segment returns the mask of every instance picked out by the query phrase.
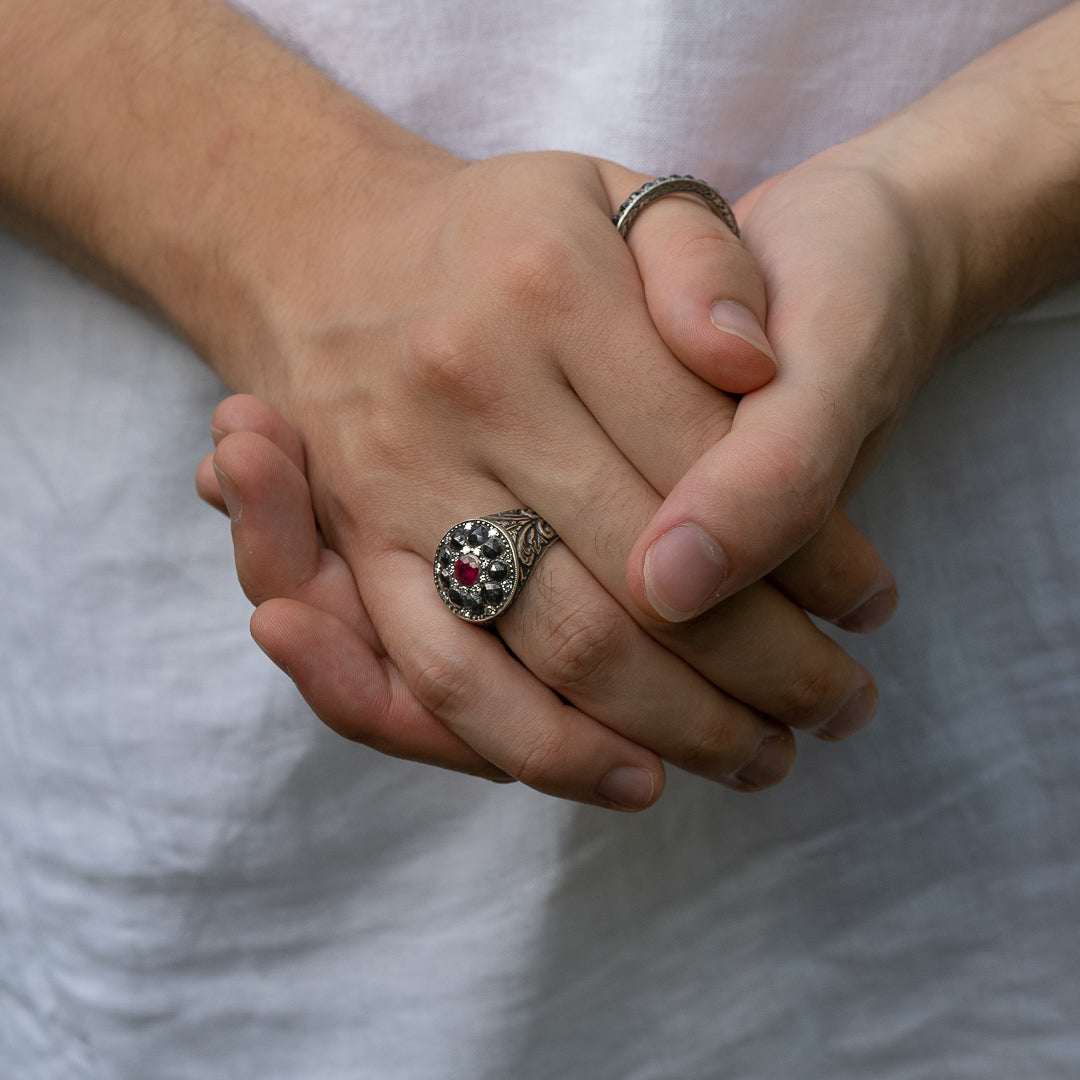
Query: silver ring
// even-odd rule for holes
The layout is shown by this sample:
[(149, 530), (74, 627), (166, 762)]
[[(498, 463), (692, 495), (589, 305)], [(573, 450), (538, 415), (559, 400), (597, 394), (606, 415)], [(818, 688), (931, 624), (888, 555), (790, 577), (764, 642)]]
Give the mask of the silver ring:
[(690, 194), (699, 198), (723, 221), (736, 237), (740, 236), (737, 222), (729, 204), (716, 190), (706, 183), (688, 175), (672, 175), (651, 180), (635, 191), (622, 203), (612, 220), (623, 239), (627, 239), (631, 227), (644, 209), (659, 199), (680, 193)]
[(484, 624), (495, 620), (509, 609), (522, 590), (532, 570), (547, 549), (559, 537), (554, 529), (532, 510), (523, 508), (496, 514), (473, 518), (459, 523), (448, 531), (437, 548), (434, 561), (434, 580), (440, 599), (452, 613), (469, 622)]

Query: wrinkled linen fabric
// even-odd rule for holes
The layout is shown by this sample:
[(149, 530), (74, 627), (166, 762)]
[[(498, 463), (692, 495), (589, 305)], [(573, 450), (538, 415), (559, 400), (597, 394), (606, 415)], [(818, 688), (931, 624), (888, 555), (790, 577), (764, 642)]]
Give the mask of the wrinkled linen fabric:
[[(888, 629), (847, 644), (879, 677), (882, 707), (873, 727), (842, 746), (802, 740), (796, 771), (780, 788), (748, 798), (673, 771), (666, 796), (647, 814), (624, 817), (381, 757), (328, 733), (247, 637), (248, 606), (235, 581), (226, 524), (197, 501), (190, 475), (209, 445), (208, 416), (226, 390), (177, 338), (39, 253), (0, 235), (0, 863), (0, 1080), (549, 1080), (713, 1080), (862, 1080), (1072, 1078), (1080, 1072), (1080, 785), (1080, 543), (1080, 308), (1073, 289), (983, 338), (932, 381), (852, 511), (895, 569), (904, 603)], [(554, 147), (604, 155), (649, 173), (695, 172), (731, 195), (886, 116), (1058, 3), (1012, 0), (760, 0), (718, 3), (641, 0), (484, 5), (458, 0), (259, 0), (252, 14), (393, 118), (466, 156)]]

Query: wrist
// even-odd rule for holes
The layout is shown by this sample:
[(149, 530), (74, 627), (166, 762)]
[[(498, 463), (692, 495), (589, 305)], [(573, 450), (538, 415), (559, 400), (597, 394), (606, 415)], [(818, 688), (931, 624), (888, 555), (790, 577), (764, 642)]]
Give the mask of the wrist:
[(304, 378), (301, 367), (311, 336), (330, 335), (344, 311), (355, 312), (368, 297), (356, 295), (378, 285), (383, 234), (412, 211), (430, 183), (465, 166), (456, 157), (383, 120), (345, 92), (332, 87), (332, 101), (290, 103), (287, 116), (279, 116), (272, 133), (246, 134), (231, 153), (231, 161), (214, 177), (215, 197), (204, 205), (200, 224), (193, 228), (180, 212), (171, 217), (171, 232), (161, 251), (172, 251), (155, 282), (155, 300), (231, 388), (261, 394), (281, 403), (289, 385)]
[(910, 211), (928, 260), (931, 290), (942, 300), (942, 347), (948, 351), (1080, 271), (1080, 201), (1076, 197), (1080, 166), (1080, 85), (1074, 58), (1080, 34), (1080, 5), (1075, 5), (980, 58), (930, 94), (852, 143), (889, 179)]

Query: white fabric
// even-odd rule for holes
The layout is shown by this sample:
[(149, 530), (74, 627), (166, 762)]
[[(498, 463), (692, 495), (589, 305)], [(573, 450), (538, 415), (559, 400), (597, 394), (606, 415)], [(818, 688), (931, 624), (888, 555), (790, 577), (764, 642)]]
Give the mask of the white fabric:
[[(379, 757), (327, 733), (246, 636), (247, 604), (235, 583), (224, 522), (198, 504), (190, 481), (221, 386), (175, 339), (44, 257), (0, 235), (0, 655), (0, 1080), (488, 1080), (700, 1078), (855, 1080), (1070, 1078), (1080, 1073), (1079, 792), (1080, 432), (1072, 413), (1080, 395), (1080, 322), (1069, 303), (997, 331), (950, 365), (927, 390), (855, 512), (902, 582), (905, 603), (893, 626), (853, 646), (882, 684), (880, 719), (861, 737), (837, 747), (803, 741), (796, 772), (781, 788), (749, 799), (675, 773), (659, 806), (639, 817), (622, 817)], [(261, 0), (257, 13), (395, 118), (466, 154), (551, 146), (603, 154), (650, 172), (697, 171), (734, 193), (896, 108), (1057, 3), (897, 0), (479, 4), (469, 0), (357, 4), (337, 0)]]

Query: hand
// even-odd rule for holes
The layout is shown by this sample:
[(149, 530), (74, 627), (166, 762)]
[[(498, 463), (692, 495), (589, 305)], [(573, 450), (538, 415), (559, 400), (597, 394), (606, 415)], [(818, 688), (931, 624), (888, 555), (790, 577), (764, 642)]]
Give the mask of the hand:
[[(746, 791), (767, 786), (785, 776), (795, 751), (789, 725), (842, 737), (869, 721), (877, 701), (872, 679), (775, 587), (762, 582), (709, 620), (673, 634), (653, 620), (633, 617), (623, 581), (626, 556), (636, 532), (701, 450), (726, 432), (734, 402), (677, 361), (650, 323), (635, 262), (610, 223), (611, 210), (645, 178), (605, 162), (564, 154), (533, 154), (463, 165), (445, 162), (428, 178), (395, 187), (395, 199), (409, 214), (357, 204), (352, 186), (310, 209), (299, 257), (264, 250), (277, 291), (264, 306), (268, 327), (257, 373), (243, 378), (274, 402), (300, 434), (315, 513), (330, 548), (343, 557), (357, 584), (353, 644), (404, 688), (457, 738), (417, 744), (385, 724), (385, 716), (325, 715), (332, 725), (395, 752), (460, 768), (494, 768), (546, 792), (625, 809), (649, 805), (663, 788), (661, 758)], [(430, 553), (447, 527), (464, 516), (527, 504), (550, 520), (564, 541), (549, 553), (498, 631), (512, 655), (491, 635), (449, 619), (431, 585)], [(764, 316), (760, 277), (745, 250), (696, 200), (665, 200), (637, 243), (644, 251), (706, 235), (679, 265), (705, 303), (684, 319), (688, 351), (719, 385), (747, 391), (772, 373), (771, 358), (743, 336), (725, 333), (709, 317), (715, 301), (733, 302), (760, 321)], [(863, 538), (841, 518), (820, 540), (823, 556), (806, 561), (834, 567), (826, 587), (803, 571), (807, 607), (842, 616), (888, 574)], [(295, 597), (295, 580), (268, 590), (251, 580), (254, 598)], [(217, 465), (243, 495), (223, 443)], [(296, 671), (281, 637), (269, 650)]]
[[(672, 489), (663, 506), (635, 546), (629, 562), (628, 585), (643, 610), (675, 622), (694, 617), (722, 598), (775, 569), (819, 529), (835, 505), (864, 478), (926, 376), (941, 347), (942, 321), (927, 283), (934, 280), (909, 213), (877, 175), (848, 166), (838, 153), (819, 156), (751, 193), (737, 206), (744, 234), (759, 258), (770, 294), (768, 332), (779, 358), (777, 378), (741, 401), (728, 436), (707, 450)], [(690, 534), (714, 558), (692, 564), (685, 552)], [(867, 612), (893, 603), (887, 590), (865, 600)], [(696, 579), (680, 571), (687, 564), (699, 567)]]
[(291, 676), (316, 713), (339, 733), (386, 751), (500, 778), (490, 765), (466, 747), (408, 693), (399, 674), (380, 647), (346, 563), (320, 545), (303, 473), (304, 451), (294, 432), (264, 403), (240, 395), (223, 402), (213, 418), (218, 451), (201, 464), (198, 477), (199, 491), (210, 502), (225, 511), (224, 492), (231, 513), (238, 572), (246, 592), (258, 606), (252, 621), (252, 634), (263, 649)]
[[(778, 375), (769, 385), (742, 400), (728, 436), (707, 451), (675, 486), (634, 547), (627, 567), (627, 585), (641, 610), (674, 622), (692, 617), (782, 564), (866, 478), (915, 395), (941, 359), (966, 338), (1080, 269), (1080, 204), (1074, 197), (1080, 169), (1076, 50), (1080, 37), (1080, 4), (1074, 4), (982, 57), (922, 100), (857, 139), (827, 151), (758, 187), (735, 206), (744, 236), (762, 267), (769, 299), (767, 331), (778, 358)], [(649, 300), (659, 332), (668, 337), (666, 310)], [(867, 599), (864, 615), (891, 603), (887, 594)], [(639, 252), (644, 280), (650, 281), (649, 259)]]

